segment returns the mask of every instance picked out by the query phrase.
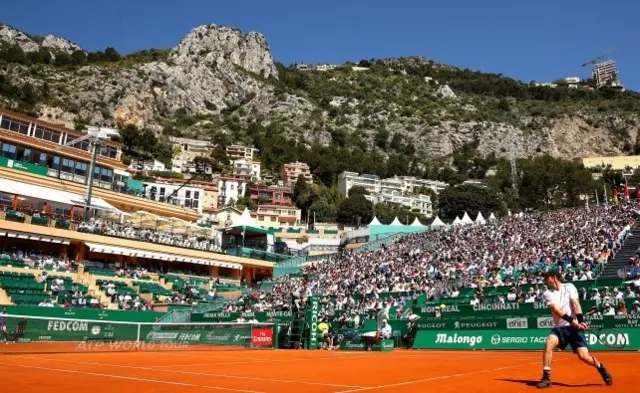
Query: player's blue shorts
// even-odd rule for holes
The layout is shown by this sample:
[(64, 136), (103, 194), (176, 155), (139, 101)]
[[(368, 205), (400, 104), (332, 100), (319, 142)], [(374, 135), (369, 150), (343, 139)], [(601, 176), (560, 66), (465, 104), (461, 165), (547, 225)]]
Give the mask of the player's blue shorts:
[(569, 326), (563, 327), (557, 327), (552, 329), (551, 334), (552, 334), (558, 337), (559, 341), (557, 348), (564, 350), (568, 345), (572, 347), (573, 352), (576, 352), (578, 348), (588, 348), (588, 344), (584, 332)]

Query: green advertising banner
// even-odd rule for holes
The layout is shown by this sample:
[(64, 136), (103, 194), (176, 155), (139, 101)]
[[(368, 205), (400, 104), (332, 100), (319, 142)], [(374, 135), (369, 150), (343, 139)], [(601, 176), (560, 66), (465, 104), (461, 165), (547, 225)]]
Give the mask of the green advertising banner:
[(309, 321), (310, 323), (309, 346), (307, 347), (310, 349), (317, 349), (318, 344), (316, 332), (318, 331), (319, 306), (318, 298), (312, 296), (311, 301), (311, 308)]
[(191, 322), (234, 322), (241, 317), (247, 319), (254, 318), (260, 322), (287, 322), (291, 321), (292, 315), (291, 311), (281, 311), (259, 312), (232, 312), (221, 311), (217, 312), (197, 313), (191, 314)]
[[(355, 342), (351, 341), (343, 340), (340, 344), (339, 350), (356, 351), (365, 351), (365, 347), (363, 342)], [(371, 349), (374, 351), (383, 351), (381, 352), (392, 351), (394, 348), (394, 344), (393, 340), (381, 340), (380, 342), (373, 345)]]
[[(539, 330), (482, 330), (456, 331), (444, 330), (440, 331), (432, 330), (422, 330), (417, 333), (413, 348), (422, 349), (496, 350), (542, 350), (549, 331)], [(625, 329), (621, 334), (607, 334), (602, 337), (606, 342), (619, 343), (626, 341), (627, 345), (623, 350), (640, 350), (640, 329)], [(591, 349), (598, 350), (611, 350), (600, 344), (597, 337), (587, 332), (587, 340)]]
[(7, 306), (8, 315), (19, 315), (58, 318), (82, 319), (91, 320), (118, 321), (131, 322), (154, 322), (166, 314), (162, 312), (146, 311), (129, 311), (100, 309), (78, 308), (42, 307), (32, 306)]
[(218, 326), (212, 325), (188, 324), (178, 324), (174, 325), (142, 325), (140, 340), (146, 342), (163, 342), (180, 343), (234, 345), (248, 345), (251, 337), (252, 326), (248, 324), (227, 324)]
[[(419, 330), (465, 330), (536, 329), (549, 329), (553, 328), (553, 319), (549, 316), (535, 317), (477, 318), (462, 318), (456, 319), (448, 317), (442, 318), (421, 318), (417, 323)], [(623, 316), (586, 316), (585, 320), (591, 328), (640, 328), (640, 314), (631, 314)], [(394, 329), (402, 330), (402, 325), (393, 320), (390, 322)]]
[(6, 316), (6, 324), (9, 340), (20, 342), (49, 341), (90, 341), (94, 340), (113, 341), (117, 340), (126, 341), (130, 340), (135, 341), (137, 338), (138, 324), (115, 324), (108, 322), (99, 321), (71, 320), (39, 318), (18, 317)]
[[(545, 303), (541, 302), (531, 303), (522, 303), (508, 302), (510, 303), (498, 304), (491, 303), (472, 305), (465, 303), (450, 304), (444, 303), (426, 303), (419, 307), (413, 307), (412, 311), (425, 317), (432, 317), (437, 309), (444, 317), (448, 316), (457, 318), (464, 317), (484, 317), (525, 316), (548, 315), (548, 309)], [(581, 301), (582, 308), (586, 311), (595, 306), (602, 307), (602, 302), (594, 300)], [(628, 309), (632, 309), (634, 298), (624, 300)]]
[(10, 159), (4, 157), (0, 157), (0, 166), (14, 169), (43, 176), (48, 176), (48, 168), (27, 162)]

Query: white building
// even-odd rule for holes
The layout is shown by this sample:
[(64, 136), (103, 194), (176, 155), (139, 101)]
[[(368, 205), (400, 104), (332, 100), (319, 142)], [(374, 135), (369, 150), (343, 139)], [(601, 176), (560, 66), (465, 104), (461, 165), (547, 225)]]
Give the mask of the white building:
[[(183, 187), (184, 182), (167, 182), (158, 181), (154, 182), (144, 182), (144, 195), (146, 198), (154, 201), (170, 203), (174, 205), (194, 210), (201, 214), (203, 209), (204, 189), (197, 186), (187, 185)], [(177, 189), (178, 191), (174, 194)]]
[(240, 159), (245, 159), (250, 161), (254, 161), (254, 156), (258, 154), (259, 149), (251, 147), (247, 147), (242, 145), (231, 145), (224, 148), (227, 155), (231, 160)]
[(188, 172), (195, 169), (194, 161), (196, 157), (206, 156), (205, 157), (211, 156), (211, 152), (214, 146), (211, 142), (200, 140), (186, 138), (170, 137), (171, 142), (175, 153), (172, 159), (172, 166), (171, 171), (180, 173), (183, 172)]
[(355, 186), (361, 186), (365, 188), (370, 195), (377, 194), (381, 191), (381, 184), (380, 177), (376, 175), (363, 174), (359, 174), (355, 172), (349, 172), (345, 171), (340, 174), (338, 178), (338, 189), (346, 198), (350, 189)]
[(445, 182), (435, 180), (423, 179), (418, 178), (411, 176), (402, 176), (398, 178), (402, 181), (402, 188), (404, 192), (413, 193), (418, 189), (423, 188), (427, 188), (432, 190), (437, 193), (443, 191), (449, 185)]
[(222, 208), (229, 205), (231, 201), (236, 202), (240, 197), (244, 197), (246, 190), (246, 179), (224, 177), (220, 177), (217, 179), (218, 185), (218, 207)]
[(96, 133), (98, 134), (98, 138), (103, 139), (111, 140), (111, 137), (115, 137), (120, 136), (119, 131), (119, 130), (111, 128), (103, 127), (91, 126), (87, 126), (86, 128), (86, 132), (89, 133)]
[(415, 210), (426, 217), (431, 217), (433, 213), (433, 208), (430, 196), (426, 195), (405, 196), (400, 192), (396, 190), (394, 191), (385, 190), (382, 192), (373, 196), (373, 203), (393, 203), (405, 206), (412, 210)]
[(166, 167), (164, 163), (154, 159), (154, 160), (147, 161), (141, 162), (143, 161), (132, 161), (130, 165), (129, 164), (129, 169), (136, 171), (165, 171)]
[(339, 175), (338, 182), (338, 190), (346, 197), (348, 197), (348, 190), (355, 186), (362, 186), (371, 194), (377, 194), (381, 192), (386, 192), (397, 191), (404, 194), (412, 194), (422, 188), (430, 189), (437, 193), (443, 190), (448, 186), (447, 183), (439, 181), (422, 179), (410, 176), (404, 176), (382, 179), (375, 175), (360, 174), (345, 171)]
[(261, 166), (260, 162), (247, 160), (248, 159), (238, 159), (233, 162), (233, 172), (234, 176), (242, 177), (247, 178), (253, 181), (257, 181), (261, 180)]

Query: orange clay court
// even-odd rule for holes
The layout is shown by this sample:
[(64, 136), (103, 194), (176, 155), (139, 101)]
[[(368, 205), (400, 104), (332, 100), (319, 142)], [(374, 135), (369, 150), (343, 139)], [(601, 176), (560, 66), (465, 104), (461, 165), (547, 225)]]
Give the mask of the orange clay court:
[[(301, 351), (287, 350), (273, 351), (229, 350), (208, 351), (38, 354), (0, 355), (1, 391), (11, 393), (51, 392), (62, 393), (86, 391), (94, 393), (236, 392), (257, 393), (330, 393), (367, 392), (378, 393), (399, 392), (479, 392), (506, 393), (536, 391), (535, 384), (541, 375), (540, 352), (492, 352), (418, 351), (398, 350), (391, 352)], [(590, 392), (627, 392), (636, 390), (640, 353), (597, 353), (614, 377), (614, 385), (606, 388), (596, 371), (581, 363), (569, 352), (556, 352), (552, 369), (553, 391)]]

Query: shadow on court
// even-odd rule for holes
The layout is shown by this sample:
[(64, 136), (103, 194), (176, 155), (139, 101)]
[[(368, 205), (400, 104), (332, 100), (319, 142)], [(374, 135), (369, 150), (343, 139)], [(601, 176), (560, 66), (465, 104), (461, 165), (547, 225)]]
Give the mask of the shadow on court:
[[(576, 388), (596, 386), (600, 386), (602, 385), (592, 383), (586, 384), (577, 384), (571, 385), (559, 382), (552, 381), (552, 384), (555, 386), (572, 388)], [(527, 380), (507, 379), (496, 379), (500, 381), (509, 382), (523, 384), (530, 387), (535, 387), (539, 381), (535, 380)]]

